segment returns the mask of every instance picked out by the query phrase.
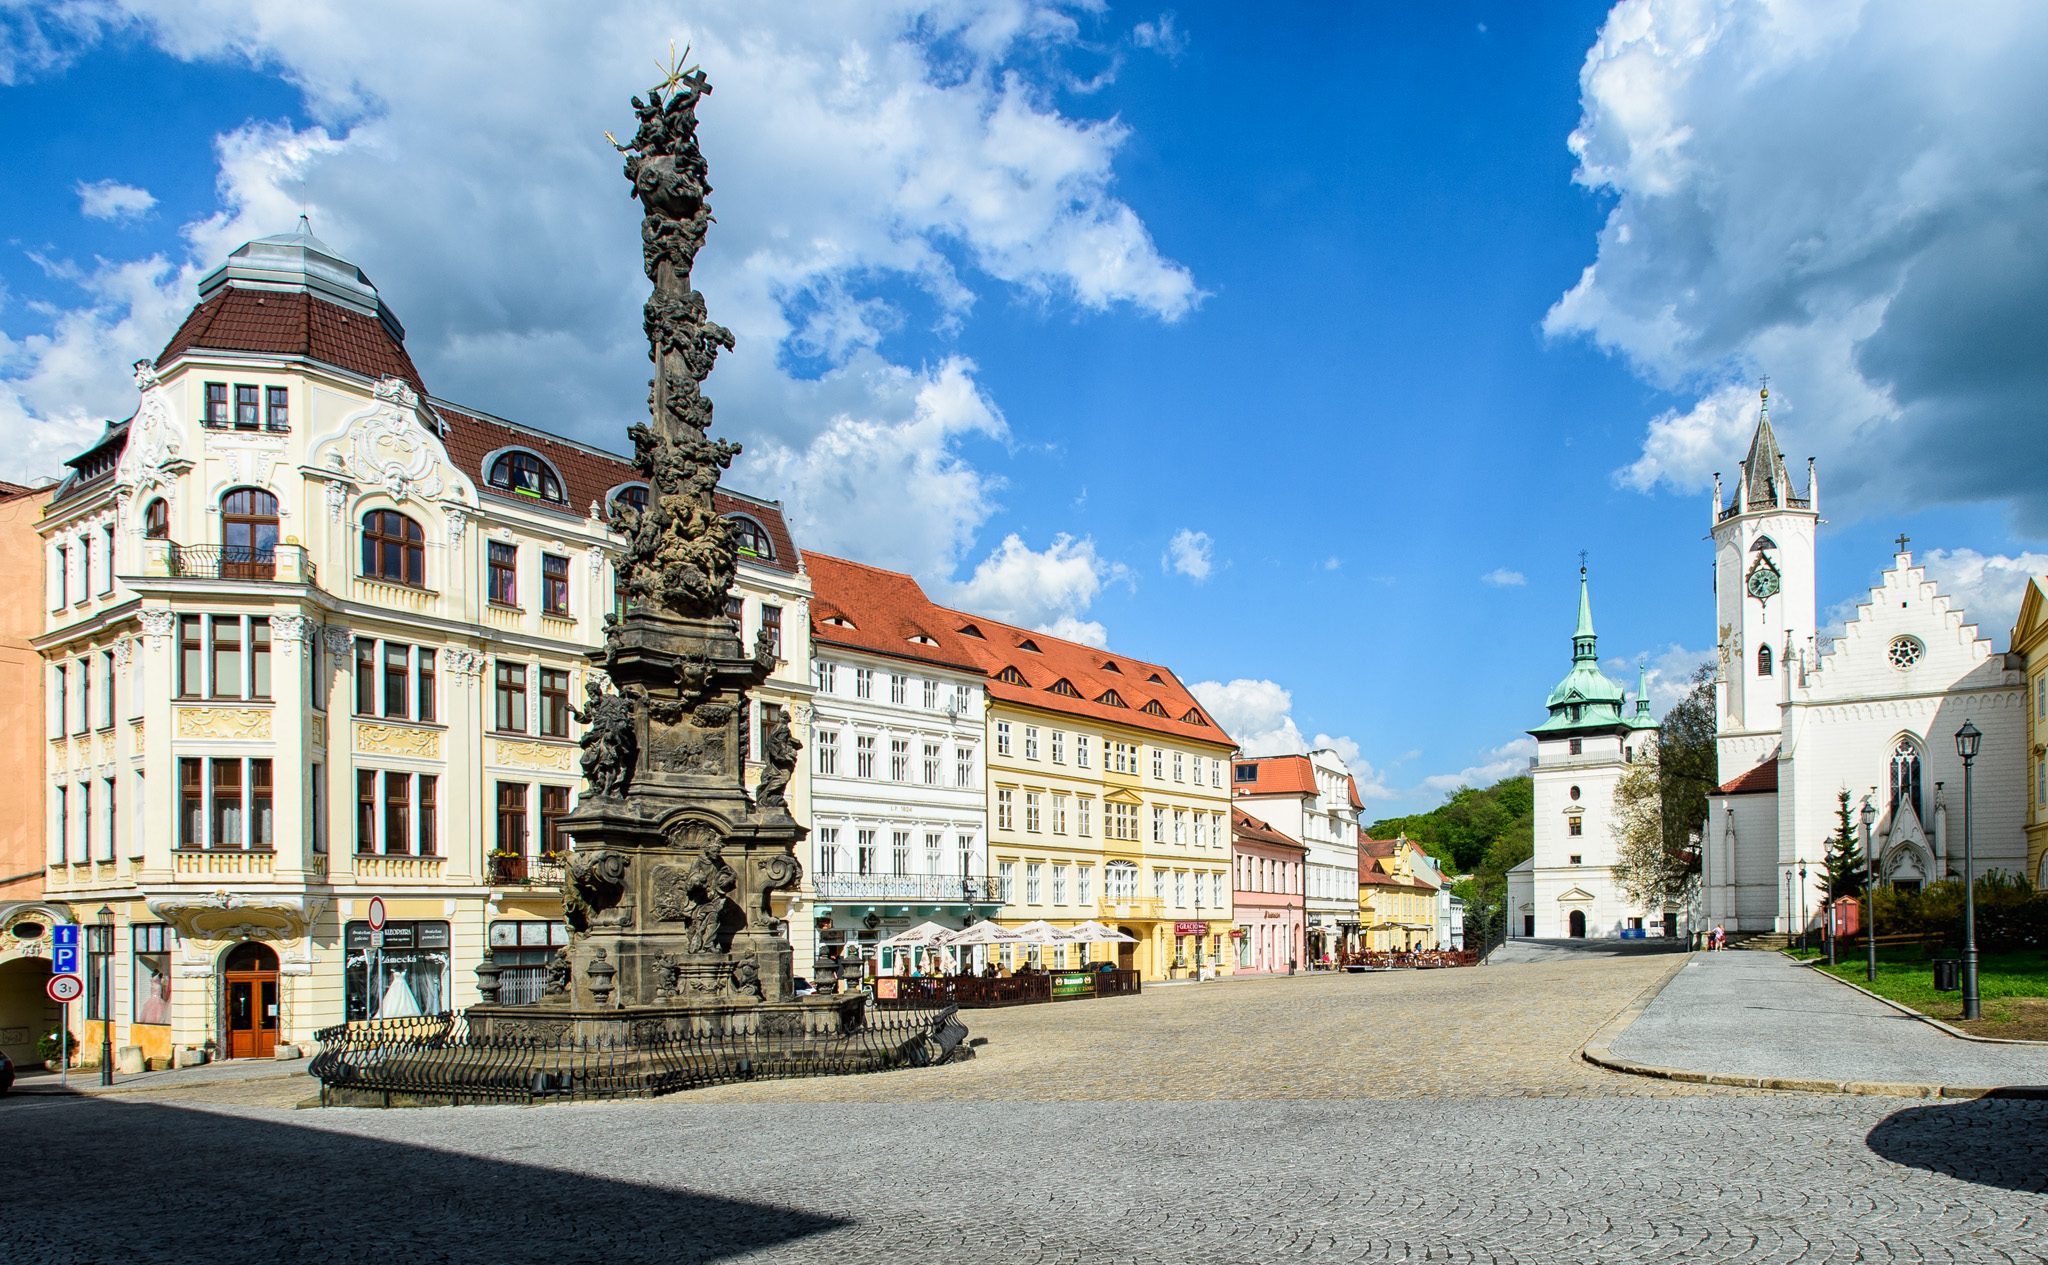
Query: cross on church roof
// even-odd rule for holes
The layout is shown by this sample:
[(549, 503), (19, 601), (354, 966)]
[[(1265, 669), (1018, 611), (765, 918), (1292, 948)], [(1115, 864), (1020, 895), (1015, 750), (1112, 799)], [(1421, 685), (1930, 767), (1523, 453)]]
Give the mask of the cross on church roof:
[(1910, 536), (1902, 533), (1895, 539), (1898, 547), (1898, 552), (1905, 553), (1910, 542)]
[(1588, 552), (1582, 549), (1579, 554), (1582, 575), (1586, 573)]

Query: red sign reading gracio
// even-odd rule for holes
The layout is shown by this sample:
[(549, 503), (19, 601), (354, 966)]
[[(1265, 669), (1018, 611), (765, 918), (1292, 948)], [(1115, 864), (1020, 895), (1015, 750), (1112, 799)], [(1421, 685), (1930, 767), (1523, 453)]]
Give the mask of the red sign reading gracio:
[(1176, 921), (1175, 926), (1175, 932), (1176, 936), (1199, 935), (1208, 934), (1208, 924), (1203, 921)]

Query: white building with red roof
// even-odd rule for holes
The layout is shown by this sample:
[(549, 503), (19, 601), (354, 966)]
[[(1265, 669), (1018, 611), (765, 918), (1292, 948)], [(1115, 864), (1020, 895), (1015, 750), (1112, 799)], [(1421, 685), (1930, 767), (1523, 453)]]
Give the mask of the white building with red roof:
[(806, 558), (814, 593), (810, 609), (814, 692), (808, 739), (812, 784), (809, 850), (803, 887), (789, 919), (800, 971), (844, 973), (873, 960), (885, 974), (909, 965), (880, 943), (920, 922), (960, 928), (998, 913), (1001, 906), (987, 864), (984, 676), (947, 612), (934, 605), (909, 575), (812, 552)]
[(1232, 769), (1233, 796), (1242, 806), (1306, 846), (1307, 961), (1316, 964), (1335, 961), (1360, 947), (1359, 874), (1356, 842), (1362, 805), (1354, 780), (1341, 756), (1332, 749), (1319, 749), (1309, 753), (1237, 758)]

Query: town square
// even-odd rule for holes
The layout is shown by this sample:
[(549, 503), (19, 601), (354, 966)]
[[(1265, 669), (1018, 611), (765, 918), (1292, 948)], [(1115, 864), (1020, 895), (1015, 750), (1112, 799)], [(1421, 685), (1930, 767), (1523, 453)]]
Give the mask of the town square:
[(0, 639), (0, 1115), (33, 1173), (0, 1202), (0, 1242), (29, 1261), (245, 1259), (403, 1251), (449, 1260), (2038, 1260), (2048, 1177), (2048, 528), (2036, 331), (2048, 328), (2048, 126), (2029, 87), (2048, 13), (2012, 0), (1953, 7), (1665, 0), (1258, 15), (1224, 5), (1133, 13), (1088, 0), (547, 8), (58, 2), (0, 8), (8, 188), (0, 197)]

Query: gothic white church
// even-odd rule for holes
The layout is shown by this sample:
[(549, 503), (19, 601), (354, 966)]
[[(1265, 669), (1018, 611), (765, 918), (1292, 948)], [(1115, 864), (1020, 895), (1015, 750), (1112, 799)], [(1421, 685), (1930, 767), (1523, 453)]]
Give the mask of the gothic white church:
[(1914, 564), (1904, 536), (1892, 562), (1833, 644), (1822, 645), (1816, 620), (1816, 530), (1820, 522), (1816, 473), (1809, 459), (1805, 494), (1796, 495), (1770, 423), (1766, 390), (1763, 411), (1730, 501), (1717, 474), (1712, 508), (1719, 673), (1717, 700), (1718, 791), (1712, 796), (1701, 850), (1704, 923), (1738, 931), (1798, 933), (1803, 919), (1817, 926), (1820, 860), (1837, 827), (1838, 795), (1847, 789), (1858, 817), (1866, 797), (1878, 812), (1870, 840), (1882, 882), (1918, 884), (1960, 875), (1963, 865), (1963, 768), (1954, 736), (1968, 720), (1983, 734), (1973, 771), (1972, 830), (1976, 871), (2023, 872), (2027, 855), (2024, 829), (2026, 762), (2023, 675)]

